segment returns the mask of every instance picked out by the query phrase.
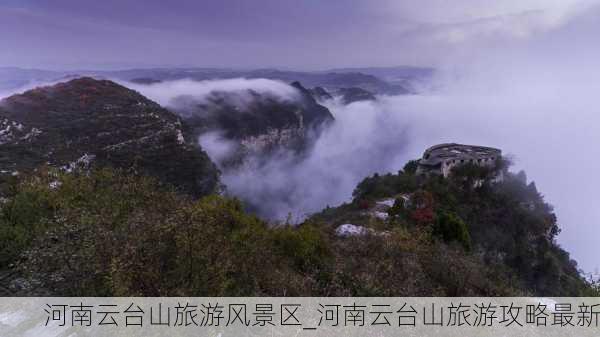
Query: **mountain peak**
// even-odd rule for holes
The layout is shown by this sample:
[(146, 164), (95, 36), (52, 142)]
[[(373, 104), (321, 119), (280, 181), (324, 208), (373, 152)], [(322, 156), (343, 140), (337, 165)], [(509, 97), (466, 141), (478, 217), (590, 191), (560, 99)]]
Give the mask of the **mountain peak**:
[(45, 164), (57, 167), (68, 167), (84, 155), (93, 156), (97, 165), (127, 168), (134, 167), (141, 172), (155, 176), (194, 195), (209, 193), (217, 187), (217, 171), (207, 155), (199, 148), (186, 142), (185, 127), (176, 115), (138, 93), (111, 81), (84, 77), (50, 86), (39, 87), (5, 99), (0, 106), (0, 123), (11, 126), (0, 142), (3, 146), (11, 149), (11, 155), (0, 159), (0, 169), (7, 172), (29, 171)]

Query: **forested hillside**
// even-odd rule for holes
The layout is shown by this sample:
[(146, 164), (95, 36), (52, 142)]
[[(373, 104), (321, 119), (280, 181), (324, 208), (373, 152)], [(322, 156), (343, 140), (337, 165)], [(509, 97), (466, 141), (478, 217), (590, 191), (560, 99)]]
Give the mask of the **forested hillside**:
[[(300, 296), (316, 295), (329, 296), (494, 296), (539, 295), (557, 296), (598, 295), (598, 291), (578, 273), (576, 265), (554, 240), (559, 230), (554, 215), (532, 183), (526, 184), (524, 174), (507, 174), (503, 183), (493, 183), (487, 179), (487, 171), (474, 167), (466, 167), (456, 172), (452, 179), (417, 177), (412, 162), (397, 174), (377, 175), (367, 178), (358, 185), (352, 202), (336, 208), (327, 208), (298, 226), (273, 225), (246, 213), (240, 201), (214, 195), (195, 200), (152, 178), (110, 169), (93, 170), (86, 174), (66, 173), (50, 169), (13, 181), (0, 212), (0, 269), (4, 270), (4, 292), (9, 294), (149, 296), (224, 296), (247, 295)], [(341, 224), (353, 224), (366, 230), (349, 236), (338, 231)], [(395, 200), (383, 215), (372, 210), (381, 200)]]

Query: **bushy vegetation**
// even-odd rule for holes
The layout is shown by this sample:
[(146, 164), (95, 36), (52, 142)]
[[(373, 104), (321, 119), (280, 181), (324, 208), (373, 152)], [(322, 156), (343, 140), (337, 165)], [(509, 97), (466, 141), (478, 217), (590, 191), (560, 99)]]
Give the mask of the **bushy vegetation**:
[[(438, 176), (417, 176), (413, 161), (397, 174), (375, 175), (362, 181), (356, 188), (352, 205), (358, 210), (363, 203), (383, 198), (388, 198), (408, 193), (412, 195), (412, 203), (407, 206), (398, 201), (389, 211), (391, 218), (390, 225), (403, 227), (410, 231), (429, 231), (433, 240), (440, 240), (451, 246), (455, 243), (462, 247), (466, 256), (479, 256), (481, 272), (488, 270), (489, 266), (502, 267), (511, 286), (525, 293), (540, 295), (567, 296), (598, 294), (593, 289), (593, 285), (582, 277), (576, 263), (554, 240), (560, 231), (551, 206), (546, 203), (533, 182), (527, 184), (525, 173), (513, 174), (506, 170), (510, 163), (500, 160), (493, 169), (469, 165), (456, 168), (448, 179)], [(497, 182), (498, 173), (504, 178)]]
[(1, 268), (18, 268), (32, 284), (40, 284), (44, 292), (57, 295), (113, 296), (126, 295), (162, 296), (167, 295), (225, 296), (246, 295), (300, 295), (311, 291), (317, 279), (310, 275), (317, 275), (330, 254), (324, 237), (320, 231), (308, 225), (296, 230), (289, 228), (270, 228), (265, 222), (245, 213), (239, 201), (218, 196), (211, 196), (195, 201), (182, 196), (151, 178), (128, 175), (118, 171), (104, 169), (81, 175), (48, 172), (31, 177), (20, 183), (15, 192), (2, 208), (0, 243), (3, 258)]
[[(587, 281), (579, 274), (576, 264), (553, 240), (559, 231), (551, 207), (544, 202), (533, 183), (527, 184), (522, 175), (505, 174), (504, 182), (493, 183), (491, 176), (479, 175), (474, 180), (469, 170), (458, 172), (450, 179), (416, 176), (410, 165), (398, 173), (369, 177), (358, 185), (353, 202), (336, 208), (328, 208), (298, 226), (273, 226), (246, 212), (238, 200), (212, 195), (195, 201), (153, 178), (107, 169), (68, 174), (56, 171), (40, 171), (35, 175), (6, 183), (7, 199), (0, 207), (0, 270), (13, 269), (24, 280), (20, 294), (107, 296), (317, 296), (425, 296), (598, 295), (597, 281)], [(397, 198), (386, 221), (378, 220), (367, 214), (369, 209), (379, 198)], [(336, 227), (343, 223), (359, 224), (374, 230), (370, 235), (341, 238), (335, 234)]]
[[(108, 80), (98, 80), (84, 77), (51, 86), (37, 88), (4, 99), (0, 105), (0, 121), (4, 119), (23, 126), (18, 130), (14, 127), (16, 133), (3, 142), (0, 157), (0, 171), (26, 173), (34, 171), (44, 164), (56, 167), (71, 167), (84, 157), (89, 159), (82, 165), (100, 167), (109, 166), (153, 176), (178, 188), (181, 192), (199, 197), (213, 193), (219, 189), (219, 172), (206, 153), (190, 139), (197, 139), (189, 130), (189, 126), (179, 120), (178, 116), (134, 91)], [(2, 194), (2, 180), (0, 176), (0, 194)]]
[(436, 216), (436, 221), (433, 226), (433, 234), (442, 238), (446, 242), (459, 242), (465, 250), (470, 251), (472, 246), (469, 232), (466, 224), (456, 214), (452, 213), (441, 212)]

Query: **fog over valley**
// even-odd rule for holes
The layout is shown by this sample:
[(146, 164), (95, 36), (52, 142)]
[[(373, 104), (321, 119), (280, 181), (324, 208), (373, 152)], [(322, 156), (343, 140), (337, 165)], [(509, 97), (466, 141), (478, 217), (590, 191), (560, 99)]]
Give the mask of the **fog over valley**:
[[(463, 69), (458, 74), (456, 68), (440, 74), (427, 85), (432, 89), (413, 95), (379, 95), (375, 101), (361, 101), (345, 105), (337, 99), (324, 101), (336, 120), (317, 140), (307, 155), (299, 160), (293, 154), (281, 153), (264, 162), (257, 163), (250, 160), (242, 168), (224, 171), (222, 178), (229, 193), (245, 200), (261, 215), (271, 219), (284, 220), (290, 216), (296, 222), (328, 205), (332, 206), (350, 201), (355, 185), (366, 176), (376, 173), (397, 172), (408, 160), (420, 158), (424, 149), (434, 144), (448, 142), (486, 145), (501, 148), (514, 162), (514, 172), (523, 169), (555, 207), (563, 231), (559, 238), (586, 270), (593, 271), (598, 262), (592, 253), (600, 215), (595, 205), (597, 199), (595, 191), (600, 190), (600, 178), (591, 173), (600, 167), (600, 159), (590, 152), (590, 144), (600, 144), (600, 130), (597, 123), (599, 108), (594, 97), (600, 87), (597, 81), (598, 67), (580, 68), (562, 58), (551, 59), (552, 63), (541, 66), (532, 58), (515, 60), (511, 63), (496, 55), (492, 61)], [(287, 84), (277, 81), (237, 80), (198, 82), (181, 81), (150, 85), (133, 85), (135, 89), (168, 107), (177, 95), (192, 95), (201, 98), (211, 91), (237, 91), (251, 88), (259, 92), (268, 92), (284, 100), (294, 99)], [(210, 156), (218, 159), (231, 150), (231, 145), (216, 132), (198, 138)], [(551, 74), (546, 71), (550, 66), (555, 71)]]

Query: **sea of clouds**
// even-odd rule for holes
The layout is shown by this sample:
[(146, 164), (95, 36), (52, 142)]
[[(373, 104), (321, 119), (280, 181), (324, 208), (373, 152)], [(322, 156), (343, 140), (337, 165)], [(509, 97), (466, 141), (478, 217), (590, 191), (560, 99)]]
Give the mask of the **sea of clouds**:
[[(309, 214), (351, 200), (352, 192), (358, 182), (374, 173), (397, 172), (408, 160), (419, 158), (427, 147), (438, 143), (453, 142), (498, 147), (515, 162), (514, 170), (524, 169), (550, 203), (554, 204), (563, 232), (559, 239), (587, 270), (593, 270), (598, 262), (587, 253), (595, 252), (595, 238), (600, 237), (600, 212), (597, 207), (597, 194), (600, 189), (600, 157), (596, 147), (600, 142), (600, 108), (597, 97), (600, 87), (598, 68), (559, 59), (545, 58), (547, 63), (532, 62), (534, 54), (524, 58), (520, 55), (501, 62), (495, 59), (460, 70), (441, 71), (433, 90), (416, 95), (394, 96), (378, 96), (378, 100), (360, 102), (344, 105), (335, 100), (324, 103), (335, 117), (335, 122), (321, 134), (306, 157), (301, 160), (291, 154), (280, 154), (269, 161), (254, 165), (252, 160), (240, 170), (224, 171), (222, 177), (228, 192), (248, 202), (257, 213), (267, 218), (282, 220), (291, 217), (293, 221), (299, 221)], [(196, 82), (186, 81), (169, 82), (147, 86), (137, 85), (136, 89), (168, 107), (173, 97), (182, 94), (201, 97), (213, 90), (253, 90), (279, 95), (284, 99), (294, 99), (294, 88), (276, 80), (238, 80)], [(216, 133), (200, 138), (200, 143), (214, 159), (219, 159), (232, 147)]]

